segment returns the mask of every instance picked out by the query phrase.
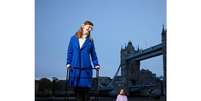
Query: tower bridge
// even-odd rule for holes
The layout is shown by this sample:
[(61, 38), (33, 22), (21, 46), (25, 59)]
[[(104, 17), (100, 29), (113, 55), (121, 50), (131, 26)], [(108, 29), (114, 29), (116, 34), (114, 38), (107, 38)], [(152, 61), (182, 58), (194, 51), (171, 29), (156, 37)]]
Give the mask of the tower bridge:
[[(106, 87), (100, 87), (100, 91), (102, 89), (106, 90), (110, 89), (110, 90), (114, 89), (119, 90), (120, 88), (124, 88), (128, 90), (128, 91), (134, 88), (139, 88), (140, 80), (140, 61), (158, 56), (163, 55), (163, 85), (164, 83), (163, 87), (165, 91), (162, 92), (166, 92), (166, 54), (166, 29), (162, 28), (161, 37), (161, 43), (154, 46), (150, 47), (146, 49), (135, 49), (135, 47), (133, 46), (131, 41), (129, 41), (127, 46), (125, 48), (121, 48), (121, 62), (112, 80), (108, 86)], [(121, 74), (122, 75), (118, 76), (120, 70), (121, 70)], [(141, 83), (140, 87), (144, 86)], [(150, 85), (145, 85), (148, 86), (152, 86)]]

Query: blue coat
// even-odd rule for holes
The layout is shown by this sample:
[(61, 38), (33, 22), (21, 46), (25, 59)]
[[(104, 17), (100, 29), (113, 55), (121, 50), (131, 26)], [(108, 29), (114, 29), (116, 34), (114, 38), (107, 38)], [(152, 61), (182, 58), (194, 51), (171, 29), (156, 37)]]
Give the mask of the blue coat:
[[(92, 86), (92, 69), (91, 60), (94, 66), (95, 66), (99, 65), (98, 62), (97, 56), (96, 55), (94, 43), (91, 39), (87, 37), (82, 47), (80, 48), (79, 44), (79, 40), (77, 36), (75, 35), (71, 37), (70, 42), (68, 47), (67, 58), (67, 63), (65, 64), (70, 64), (71, 66), (70, 72), (70, 76), (69, 85), (72, 87), (76, 87), (91, 88)], [(90, 57), (91, 55), (91, 59)]]

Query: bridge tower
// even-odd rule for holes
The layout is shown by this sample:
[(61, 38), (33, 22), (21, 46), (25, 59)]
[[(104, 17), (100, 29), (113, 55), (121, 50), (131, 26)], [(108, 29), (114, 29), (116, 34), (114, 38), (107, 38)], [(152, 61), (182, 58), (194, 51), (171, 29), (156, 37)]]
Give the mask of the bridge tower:
[[(162, 89), (163, 87), (162, 91), (162, 95), (167, 95), (166, 94), (166, 79), (167, 79), (166, 75), (167, 77), (166, 72), (166, 40), (167, 42), (166, 38), (166, 34), (167, 30), (164, 28), (164, 24), (163, 26), (161, 34), (161, 38), (162, 36), (161, 40), (163, 47), (162, 49), (163, 53), (163, 77), (164, 75), (163, 82), (164, 80), (163, 85), (163, 86)], [(164, 91), (163, 92), (163, 90), (164, 90)], [(167, 96), (165, 96), (165, 97), (166, 97)]]
[(140, 61), (134, 60), (130, 61), (126, 61), (126, 58), (131, 55), (139, 52), (139, 48), (136, 50), (134, 46), (133, 46), (131, 41), (129, 41), (127, 46), (124, 47), (126, 48), (121, 48), (121, 75), (123, 79), (125, 89), (126, 88), (129, 86), (134, 85), (138, 82), (135, 81), (138, 81), (140, 72)]

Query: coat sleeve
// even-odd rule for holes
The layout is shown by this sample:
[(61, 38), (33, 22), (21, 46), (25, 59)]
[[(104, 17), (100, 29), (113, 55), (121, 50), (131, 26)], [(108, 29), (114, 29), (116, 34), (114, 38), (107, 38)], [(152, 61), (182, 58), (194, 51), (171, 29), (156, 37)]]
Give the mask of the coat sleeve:
[(96, 54), (94, 42), (92, 42), (91, 55), (92, 60), (94, 67), (97, 66), (99, 66), (98, 59)]
[(67, 55), (67, 60), (66, 65), (69, 64), (71, 64), (72, 60), (72, 56), (73, 52), (72, 46), (73, 42), (72, 44), (72, 38), (71, 38), (68, 46)]

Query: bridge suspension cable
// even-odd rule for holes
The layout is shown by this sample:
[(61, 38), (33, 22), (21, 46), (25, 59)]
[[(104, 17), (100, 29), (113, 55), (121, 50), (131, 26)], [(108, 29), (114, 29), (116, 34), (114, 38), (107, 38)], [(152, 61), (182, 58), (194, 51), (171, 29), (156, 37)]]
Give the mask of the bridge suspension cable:
[(121, 64), (120, 64), (114, 76), (113, 77), (112, 81), (109, 83), (107, 87), (111, 87), (117, 76), (121, 67)]

